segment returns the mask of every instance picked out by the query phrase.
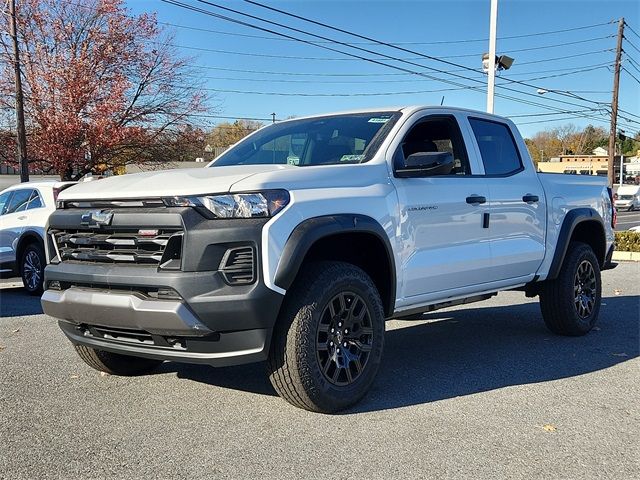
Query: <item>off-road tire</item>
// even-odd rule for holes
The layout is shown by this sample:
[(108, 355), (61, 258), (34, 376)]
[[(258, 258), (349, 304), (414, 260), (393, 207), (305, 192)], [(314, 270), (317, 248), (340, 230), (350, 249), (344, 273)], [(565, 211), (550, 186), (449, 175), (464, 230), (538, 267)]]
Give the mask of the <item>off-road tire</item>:
[[(571, 242), (569, 246), (559, 273), (558, 277), (554, 280), (544, 282), (540, 291), (540, 304), (543, 317), (546, 325), (553, 333), (569, 336), (579, 336), (584, 335), (592, 329), (598, 318), (601, 302), (601, 278), (598, 260), (590, 246), (581, 242)], [(585, 269), (592, 269), (595, 285), (590, 289), (593, 294), (593, 304), (589, 312), (580, 312), (580, 303), (577, 299), (580, 294), (582, 287), (577, 279), (578, 270), (581, 266)]]
[[(313, 412), (334, 413), (354, 405), (366, 394), (373, 382), (381, 361), (384, 343), (384, 313), (379, 293), (371, 279), (363, 270), (349, 263), (330, 261), (307, 264), (287, 294), (274, 332), (267, 366), (270, 380), (278, 394), (293, 405)], [(352, 305), (345, 313), (333, 315), (331, 322), (344, 318), (354, 326), (353, 339), (343, 338), (350, 346), (342, 351), (343, 359), (349, 359), (340, 375), (346, 376), (349, 368), (349, 383), (342, 385), (334, 384), (337, 380), (328, 378), (321, 356), (325, 355), (324, 365), (331, 361), (329, 350), (321, 352), (318, 344), (329, 345), (329, 338), (324, 343), (319, 340), (322, 335), (330, 335), (326, 322), (336, 304), (331, 301)], [(370, 320), (361, 321), (365, 328), (358, 326), (355, 313), (363, 312), (364, 304), (369, 311), (362, 317)], [(334, 373), (338, 369), (338, 361), (333, 361)], [(357, 337), (358, 332), (363, 332), (361, 337)], [(367, 358), (362, 366), (362, 358)], [(366, 343), (362, 350), (358, 349)]]
[(86, 364), (95, 369), (112, 375), (127, 376), (133, 376), (140, 375), (151, 372), (159, 366), (163, 361), (159, 360), (145, 358), (118, 354), (81, 345), (74, 345), (75, 349), (79, 356)]
[(20, 260), (20, 273), (25, 290), (31, 295), (41, 295), (43, 291), (44, 275), (44, 269), (46, 265), (46, 260), (43, 247), (38, 243), (34, 242), (27, 245), (22, 253)]

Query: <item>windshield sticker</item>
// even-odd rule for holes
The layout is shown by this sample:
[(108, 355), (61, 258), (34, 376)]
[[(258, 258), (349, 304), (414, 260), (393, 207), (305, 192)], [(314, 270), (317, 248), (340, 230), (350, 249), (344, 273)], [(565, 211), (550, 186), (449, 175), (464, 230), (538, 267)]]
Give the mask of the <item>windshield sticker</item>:
[(350, 162), (361, 161), (364, 157), (364, 155), (343, 155), (340, 160), (340, 162)]
[(389, 118), (379, 117), (373, 117), (368, 120), (368, 123), (386, 123), (388, 120), (389, 122)]

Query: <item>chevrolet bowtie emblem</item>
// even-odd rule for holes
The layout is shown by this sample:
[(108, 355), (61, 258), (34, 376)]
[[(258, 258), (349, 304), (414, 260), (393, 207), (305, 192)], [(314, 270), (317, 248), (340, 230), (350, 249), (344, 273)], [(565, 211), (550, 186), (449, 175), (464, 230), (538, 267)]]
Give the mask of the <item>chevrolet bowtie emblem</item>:
[(94, 210), (96, 211), (92, 211), (84, 213), (81, 218), (81, 222), (82, 226), (87, 226), (97, 228), (108, 225), (111, 223), (113, 216), (113, 211)]

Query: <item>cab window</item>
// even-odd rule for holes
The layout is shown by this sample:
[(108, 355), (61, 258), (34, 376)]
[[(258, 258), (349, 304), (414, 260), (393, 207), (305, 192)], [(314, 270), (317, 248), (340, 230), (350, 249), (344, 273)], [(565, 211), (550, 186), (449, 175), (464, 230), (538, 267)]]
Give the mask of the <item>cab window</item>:
[(452, 154), (454, 159), (454, 166), (450, 175), (467, 175), (471, 174), (465, 146), (456, 119), (451, 116), (431, 116), (416, 124), (406, 135), (394, 158), (397, 167), (403, 167), (405, 161), (411, 154), (425, 152), (447, 152)]
[[(523, 169), (522, 162), (516, 145), (514, 139), (508, 126), (502, 123), (470, 117), (469, 121), (475, 136), (480, 152), (486, 175), (508, 175), (513, 174)], [(574, 171), (570, 173), (578, 173)]]

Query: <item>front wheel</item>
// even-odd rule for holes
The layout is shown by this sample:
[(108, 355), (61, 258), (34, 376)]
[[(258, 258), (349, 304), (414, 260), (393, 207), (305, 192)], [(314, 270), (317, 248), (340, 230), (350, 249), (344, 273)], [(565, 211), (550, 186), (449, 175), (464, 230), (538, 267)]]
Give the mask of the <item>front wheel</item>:
[(44, 250), (40, 244), (36, 243), (32, 243), (27, 245), (22, 255), (20, 266), (20, 272), (24, 287), (30, 295), (39, 295), (43, 292), (44, 270), (46, 263)]
[(598, 318), (601, 301), (601, 278), (598, 260), (590, 246), (581, 242), (571, 242), (558, 276), (555, 280), (547, 281), (543, 283), (540, 293), (540, 305), (545, 323), (550, 330), (556, 334), (572, 336), (579, 336), (588, 333), (594, 326)]
[(379, 293), (369, 276), (361, 269), (351, 264), (340, 262), (319, 262), (307, 266), (288, 293), (282, 312), (275, 329), (268, 362), (269, 377), (279, 395), (295, 406), (315, 412), (333, 413), (355, 404), (366, 394), (374, 380), (382, 357), (384, 338), (384, 313)]

